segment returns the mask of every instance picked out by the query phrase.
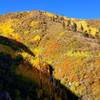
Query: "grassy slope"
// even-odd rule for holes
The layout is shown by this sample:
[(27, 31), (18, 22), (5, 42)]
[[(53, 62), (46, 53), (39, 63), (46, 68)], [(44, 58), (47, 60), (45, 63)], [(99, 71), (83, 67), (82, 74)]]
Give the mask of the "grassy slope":
[[(100, 37), (100, 32), (95, 33), (88, 33), (89, 28), (94, 27), (100, 29), (99, 20), (86, 20), (85, 23), (83, 21), (83, 26), (84, 30), (78, 30), (77, 28), (77, 31), (72, 28), (74, 22), (75, 24), (80, 21), (82, 21), (77, 19), (64, 18), (64, 17), (51, 14), (44, 12), (34, 11), (30, 12), (12, 13), (11, 13), (12, 14), (2, 15), (0, 17), (0, 35), (17, 40), (24, 44), (35, 54), (34, 58), (29, 55), (25, 53), (21, 53), (21, 55), (26, 58), (25, 59), (29, 60), (31, 64), (40, 70), (41, 70), (40, 62), (44, 62), (48, 63), (54, 67), (54, 76), (55, 78), (60, 80), (62, 84), (68, 88), (73, 92), (79, 96), (84, 100), (88, 99), (87, 98), (91, 100), (94, 99), (98, 100), (100, 98), (99, 94), (100, 94), (99, 86), (100, 87), (99, 73), (100, 67), (100, 40), (99, 35)], [(69, 19), (71, 21), (69, 25), (68, 24)], [(89, 27), (86, 26), (89, 24)]]

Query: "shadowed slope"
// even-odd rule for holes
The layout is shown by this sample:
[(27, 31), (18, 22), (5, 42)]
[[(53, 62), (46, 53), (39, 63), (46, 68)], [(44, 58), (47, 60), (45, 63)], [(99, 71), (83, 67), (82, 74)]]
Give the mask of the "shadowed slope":
[(34, 56), (34, 55), (31, 50), (29, 50), (27, 46), (23, 45), (22, 43), (12, 39), (9, 39), (3, 36), (0, 36), (0, 44), (8, 46), (11, 46), (9, 47), (16, 51), (24, 51), (28, 53), (33, 56)]
[[(42, 80), (43, 86), (45, 88), (49, 89), (47, 83), (50, 85), (50, 79), (49, 82), (48, 79), (50, 75), (46, 78), (45, 79), (46, 83), (44, 82), (44, 78), (48, 75), (43, 75), (43, 74), (50, 74), (50, 72), (45, 68), (49, 65), (53, 66), (54, 71), (51, 76), (55, 79), (59, 80), (61, 81), (56, 83), (62, 84), (67, 88), (80, 97), (82, 97), (81, 100), (88, 100), (86, 99), (92, 100), (96, 99), (98, 100), (100, 97), (100, 65), (100, 33), (99, 20), (95, 21), (89, 20), (84, 20), (55, 15), (56, 14), (51, 14), (47, 12), (37, 11), (33, 11), (31, 12), (22, 12), (12, 13), (0, 16), (0, 35), (5, 36), (10, 38), (10, 42), (9, 40), (2, 38), (0, 39), (4, 42), (1, 42), (0, 47), (0, 51), (12, 55), (13, 59), (15, 59), (17, 54), (21, 54), (23, 56), (25, 64), (21, 64), (18, 66), (19, 70), (17, 70), (17, 74), (21, 73), (20, 74), (25, 76), (29, 78), (33, 78), (35, 80)], [(28, 66), (26, 62), (30, 62), (32, 65), (32, 68)], [(29, 50), (33, 52), (35, 56), (31, 56), (31, 52)], [(15, 42), (20, 41), (22, 45), (18, 45), (20, 44)], [(44, 76), (42, 78), (41, 73), (41, 72), (43, 73), (42, 75)], [(41, 84), (41, 82), (40, 81), (36, 82)], [(50, 93), (47, 90), (46, 93)], [(24, 43), (25, 47), (22, 46)], [(41, 94), (41, 93), (41, 89), (39, 93)], [(45, 92), (43, 91), (42, 91), (43, 94)], [(15, 53), (14, 51), (16, 51), (16, 55)], [(9, 47), (5, 47), (8, 46), (9, 44)], [(37, 69), (38, 71), (34, 70)], [(17, 48), (16, 46), (17, 43)], [(3, 49), (2, 47), (3, 44)], [(4, 51), (2, 50), (5, 49)], [(44, 66), (47, 65), (46, 67)]]
[[(34, 67), (28, 62), (27, 63), (21, 55), (17, 55), (16, 57), (12, 58), (13, 57), (9, 54), (4, 53), (6, 52), (0, 52), (0, 100), (6, 100), (10, 99), (15, 100), (46, 100), (44, 99), (51, 100), (59, 100), (57, 99), (64, 100), (78, 100), (78, 97), (76, 96), (68, 90), (62, 85), (61, 85), (59, 80), (58, 82), (55, 78), (54, 81), (55, 82), (50, 81), (48, 76), (44, 73)], [(23, 50), (25, 50), (30, 53), (29, 48), (25, 49), (26, 47), (25, 45), (14, 40), (9, 39), (4, 37), (0, 37), (0, 42), (2, 45), (6, 45), (10, 48), (20, 51), (20, 49)], [(55, 84), (57, 85), (52, 85)], [(16, 48), (17, 46), (17, 50)]]

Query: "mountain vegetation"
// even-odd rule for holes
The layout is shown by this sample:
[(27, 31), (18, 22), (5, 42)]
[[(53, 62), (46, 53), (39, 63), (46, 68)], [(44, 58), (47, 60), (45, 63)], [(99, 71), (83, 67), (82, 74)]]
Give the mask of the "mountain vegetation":
[(21, 12), (11, 13), (3, 15), (0, 15), (0, 79), (0, 100), (6, 100), (6, 98), (10, 98), (12, 100), (79, 100), (100, 100), (100, 20), (93, 20), (79, 19), (71, 18), (50, 13), (41, 11), (32, 11), (30, 12)]

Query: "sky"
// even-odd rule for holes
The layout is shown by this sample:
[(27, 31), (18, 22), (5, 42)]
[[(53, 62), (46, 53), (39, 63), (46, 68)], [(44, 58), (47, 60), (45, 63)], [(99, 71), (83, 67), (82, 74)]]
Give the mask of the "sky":
[(57, 14), (69, 17), (84, 19), (89, 19), (100, 18), (100, 0), (0, 0), (0, 14), (4, 14), (12, 12), (26, 11), (39, 10), (46, 11)]

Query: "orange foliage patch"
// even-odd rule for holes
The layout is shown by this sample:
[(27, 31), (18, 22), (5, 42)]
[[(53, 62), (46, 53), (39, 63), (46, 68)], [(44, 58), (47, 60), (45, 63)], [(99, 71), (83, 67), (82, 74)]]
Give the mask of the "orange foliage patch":
[[(78, 76), (77, 75), (76, 70), (74, 70), (76, 66), (74, 66), (75, 62), (74, 62), (70, 59), (66, 58), (68, 59), (66, 59), (62, 62), (59, 64), (54, 65), (56, 66), (55, 69), (55, 77), (58, 78), (64, 78), (65, 76), (69, 79), (67, 80), (72, 81), (78, 80)], [(69, 77), (67, 77), (67, 76), (68, 76)]]
[(95, 65), (100, 66), (100, 58), (98, 59), (95, 60)]
[(51, 54), (55, 54), (59, 48), (60, 47), (59, 43), (56, 42), (58, 41), (53, 41), (49, 43), (47, 48), (45, 52), (45, 56), (50, 56)]

